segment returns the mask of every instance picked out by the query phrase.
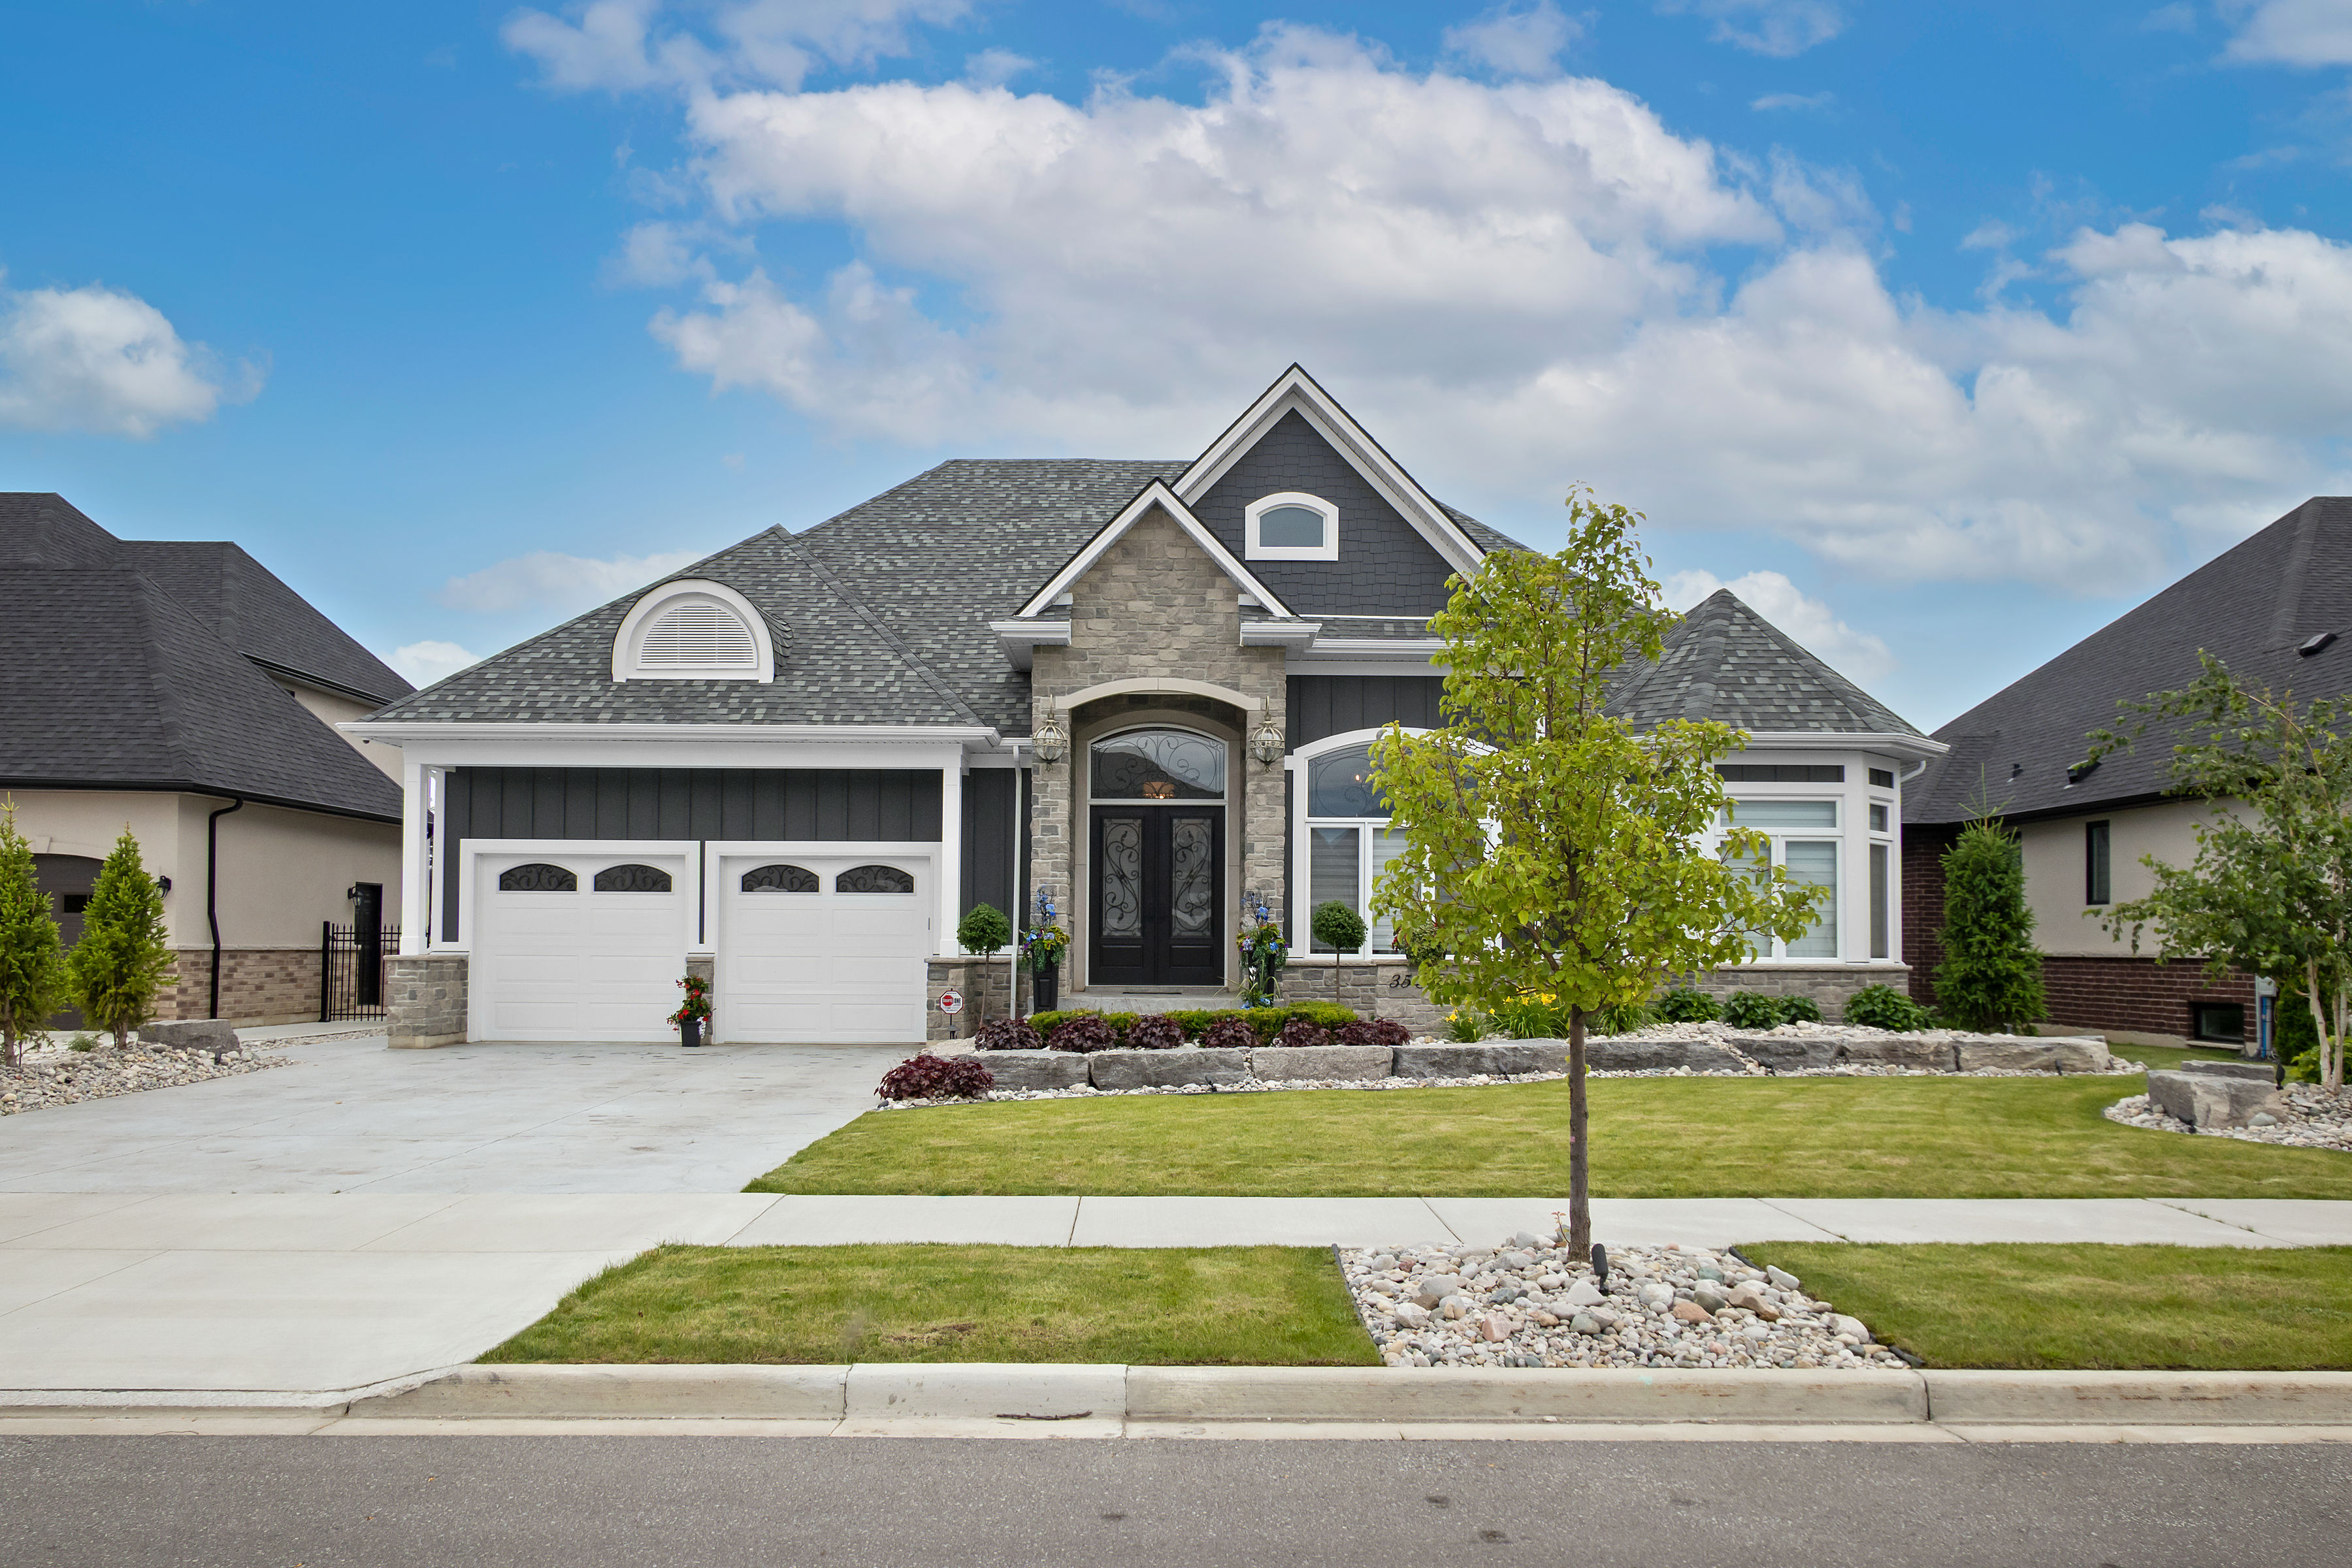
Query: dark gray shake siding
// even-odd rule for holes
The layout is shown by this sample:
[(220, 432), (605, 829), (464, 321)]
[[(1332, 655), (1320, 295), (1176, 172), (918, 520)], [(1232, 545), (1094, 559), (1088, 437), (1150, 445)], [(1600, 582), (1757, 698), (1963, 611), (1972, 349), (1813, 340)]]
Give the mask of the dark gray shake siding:
[(942, 834), (941, 775), (932, 770), (776, 770), (530, 768), (464, 768), (446, 774), (441, 840), (444, 868), (442, 940), (457, 939), (463, 844), (468, 838), (608, 840), (647, 839), (938, 842)]
[[(1194, 505), (1195, 516), (1296, 615), (1426, 616), (1445, 608), (1450, 568), (1437, 552), (1297, 412), (1286, 416)], [(1265, 495), (1286, 491), (1306, 492), (1329, 501), (1340, 510), (1338, 561), (1246, 561), (1245, 508)]]

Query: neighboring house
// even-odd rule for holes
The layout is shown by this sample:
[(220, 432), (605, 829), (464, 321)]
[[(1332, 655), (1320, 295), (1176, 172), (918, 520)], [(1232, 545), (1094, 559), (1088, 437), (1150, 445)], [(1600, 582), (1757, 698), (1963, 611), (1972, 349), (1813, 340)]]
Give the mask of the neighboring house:
[[(1237, 981), (1236, 929), (1260, 905), (1300, 932), (1312, 905), (1333, 898), (1359, 908), (1392, 850), (1381, 802), (1364, 785), (1367, 745), (1383, 725), (1434, 726), (1441, 684), (1427, 619), (1446, 604), (1448, 579), (1516, 542), (1436, 500), (1297, 366), (1193, 460), (950, 461), (800, 535), (774, 528), (390, 706), (349, 731), (402, 747), (405, 795), (404, 956), (394, 963), (395, 1045), (488, 1039), (661, 1038), (688, 965), (711, 973), (719, 1040), (908, 1042), (944, 1033), (939, 990), (1002, 984), (1004, 973), (956, 957), (955, 923), (980, 900), (1021, 918), (1048, 894), (1072, 932), (1063, 1000), (1130, 1008)], [(1744, 983), (1839, 997), (1873, 980), (1901, 981), (1900, 775), (1942, 750), (1723, 594), (1678, 627), (1657, 668), (1628, 672), (1617, 703), (1635, 718), (1720, 717), (1755, 731), (1754, 749), (1725, 765), (1748, 820), (1773, 832), (1776, 858), (1837, 890), (1820, 929), (1743, 973)], [(1390, 1012), (1431, 1016), (1379, 923), (1340, 977)], [(1284, 979), (1292, 994), (1330, 994), (1330, 953), (1298, 955)]]
[(409, 686), (233, 543), (120, 541), (54, 493), (0, 494), (0, 775), (68, 942), (76, 939), (99, 865), (126, 825), (137, 836), (148, 869), (169, 883), (163, 902), (180, 978), (159, 1009), (162, 1017), (224, 1017), (241, 1023), (296, 1021), (320, 1016), (322, 923), (373, 925), (401, 900), (397, 751), (347, 741), (330, 725), (407, 694)]
[(2238, 973), (2216, 980), (2197, 962), (2158, 963), (2153, 931), (2135, 955), (2128, 940), (2109, 937), (2095, 916), (2154, 889), (2144, 857), (2183, 867), (2195, 859), (2194, 825), (2211, 810), (2207, 803), (2166, 795), (2175, 731), (2156, 727), (2134, 749), (2083, 772), (2090, 731), (2118, 723), (2118, 704), (2188, 685), (2199, 675), (2199, 651), (2210, 651), (2243, 679), (2308, 700), (2343, 695), (2351, 686), (2352, 579), (2352, 498), (2315, 498), (1936, 731), (1952, 750), (1908, 795), (1906, 816), (1906, 943), (1915, 995), (1931, 1002), (1944, 914), (1940, 858), (1977, 804), (1990, 804), (2019, 829), (2052, 1021), (2098, 1029), (2126, 1043), (2239, 1042), (2252, 1015), (2253, 978)]

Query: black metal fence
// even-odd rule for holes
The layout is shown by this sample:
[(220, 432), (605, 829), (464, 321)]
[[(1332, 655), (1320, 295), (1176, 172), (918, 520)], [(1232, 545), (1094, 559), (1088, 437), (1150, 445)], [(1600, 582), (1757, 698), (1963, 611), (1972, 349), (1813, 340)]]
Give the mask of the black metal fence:
[(322, 923), (320, 1022), (384, 1017), (384, 973), (387, 958), (400, 951), (400, 926), (341, 926), (330, 921)]

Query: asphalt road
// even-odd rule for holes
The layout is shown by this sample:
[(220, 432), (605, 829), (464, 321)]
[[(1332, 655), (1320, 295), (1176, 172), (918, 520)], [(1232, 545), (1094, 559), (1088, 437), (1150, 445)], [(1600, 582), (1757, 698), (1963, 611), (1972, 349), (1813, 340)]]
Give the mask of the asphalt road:
[(0, 1439), (0, 1564), (21, 1565), (497, 1568), (504, 1564), (880, 1568), (908, 1564), (1216, 1568), (1225, 1564), (1602, 1565), (1804, 1564), (1808, 1568), (1998, 1565), (2313, 1564), (2343, 1560), (2342, 1500), (2352, 1479), (2352, 1446), (2201, 1447), (1169, 1441), (1079, 1442), (719, 1438), (716, 1437), (22, 1437)]

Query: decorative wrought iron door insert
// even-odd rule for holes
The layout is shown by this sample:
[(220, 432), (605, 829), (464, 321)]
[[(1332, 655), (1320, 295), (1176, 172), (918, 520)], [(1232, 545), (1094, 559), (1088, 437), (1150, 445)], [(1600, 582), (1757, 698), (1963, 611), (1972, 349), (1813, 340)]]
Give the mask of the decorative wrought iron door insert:
[(1223, 980), (1224, 960), (1222, 912), (1224, 905), (1223, 806), (1100, 805), (1092, 809), (1092, 894), (1089, 984), (1218, 984)]

